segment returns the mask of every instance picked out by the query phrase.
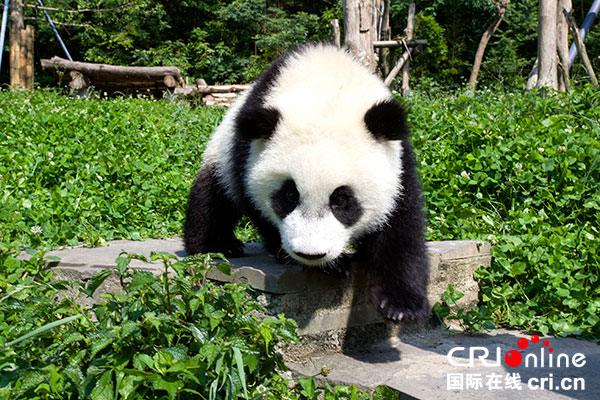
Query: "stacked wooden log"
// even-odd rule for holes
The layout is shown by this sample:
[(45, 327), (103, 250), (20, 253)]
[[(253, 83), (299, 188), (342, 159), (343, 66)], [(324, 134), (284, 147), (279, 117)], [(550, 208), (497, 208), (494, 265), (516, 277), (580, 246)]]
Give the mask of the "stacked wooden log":
[(119, 66), (95, 63), (81, 62), (73, 62), (56, 56), (51, 59), (42, 59), (41, 64), (43, 69), (51, 70), (61, 80), (61, 84), (68, 86), (84, 96), (91, 86), (96, 90), (110, 94), (117, 92), (129, 94), (134, 93), (146, 93), (161, 97), (166, 90), (171, 92), (185, 84), (177, 67), (153, 67)]
[(197, 84), (192, 86), (187, 86), (175, 89), (174, 94), (189, 99), (201, 99), (202, 104), (206, 106), (219, 106), (226, 107), (230, 106), (240, 93), (249, 89), (253, 84), (214, 85), (212, 86), (207, 85), (204, 80), (199, 80)]
[(24, 29), (19, 29), (15, 40), (11, 41), (10, 60), (10, 83), (13, 88), (22, 88), (33, 89), (34, 85), (34, 27), (28, 24)]

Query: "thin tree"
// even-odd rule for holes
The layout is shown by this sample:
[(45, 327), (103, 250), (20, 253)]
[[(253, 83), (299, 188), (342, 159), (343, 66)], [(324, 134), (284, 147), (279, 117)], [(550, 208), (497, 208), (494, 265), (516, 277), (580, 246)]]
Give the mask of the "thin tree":
[(549, 88), (558, 89), (557, 58), (557, 16), (558, 0), (540, 0), (539, 5), (538, 34), (538, 71), (537, 88)]
[(558, 66), (558, 88), (562, 91), (568, 91), (570, 87), (568, 57), (569, 49), (568, 36), (569, 30), (567, 18), (563, 13), (563, 8), (569, 12), (572, 10), (572, 0), (558, 0), (557, 21), (557, 50), (559, 59)]
[(479, 72), (483, 57), (488, 43), (491, 38), (500, 25), (507, 10), (510, 0), (496, 0), (494, 1), (496, 8), (496, 17), (492, 24), (490, 25), (482, 35), (475, 57), (469, 81), (470, 88), (474, 90), (476, 86)]

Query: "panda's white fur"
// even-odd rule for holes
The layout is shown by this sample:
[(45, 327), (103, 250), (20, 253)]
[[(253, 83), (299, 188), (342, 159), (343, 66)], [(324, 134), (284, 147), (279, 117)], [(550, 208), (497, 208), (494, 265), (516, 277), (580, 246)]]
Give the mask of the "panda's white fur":
[[(281, 114), (281, 119), (272, 138), (256, 140), (252, 145), (247, 164), (248, 174), (246, 180), (247, 194), (268, 219), (279, 228), (284, 249), (301, 263), (318, 265), (330, 262), (341, 254), (350, 239), (384, 223), (399, 191), (401, 142), (397, 141), (383, 142), (377, 141), (361, 120), (371, 104), (391, 98), (389, 91), (381, 81), (358, 64), (351, 55), (331, 46), (319, 45), (307, 47), (286, 60), (263, 106), (277, 108)], [(231, 144), (232, 127), (240, 106), (245, 100), (245, 96), (239, 99), (212, 137), (206, 151), (205, 162), (215, 160), (220, 164), (219, 175), (225, 188), (232, 188), (232, 172), (236, 164), (232, 161)], [(348, 229), (327, 211), (329, 196), (335, 188), (351, 182), (364, 211), (359, 222)], [(281, 221), (269, 206), (270, 195), (289, 177), (291, 172), (302, 196), (301, 207)], [(296, 256), (298, 252), (312, 254), (326, 253), (328, 257), (318, 260), (307, 260)], [(372, 176), (379, 176), (375, 182)]]
[[(190, 195), (184, 235), (188, 252), (230, 250), (236, 241), (227, 230), (218, 226), (211, 213), (234, 222), (241, 213), (249, 214), (258, 226), (272, 252), (279, 252), (273, 242), (279, 242), (284, 254), (305, 265), (335, 265), (349, 242), (374, 242), (370, 247), (376, 248), (380, 242), (405, 237), (397, 231), (405, 227), (391, 226), (394, 219), (414, 230), (400, 246), (408, 246), (409, 275), (417, 267), (419, 293), (414, 303), (423, 303), (422, 287), (427, 278), (427, 265), (423, 264), (422, 225), (419, 200), (420, 191), (412, 163), (406, 177), (402, 160), (412, 160), (408, 142), (374, 132), (381, 116), (387, 116), (387, 111), (374, 113), (375, 117), (368, 121), (366, 115), (379, 105), (395, 104), (390, 92), (380, 79), (367, 70), (347, 52), (329, 45), (315, 44), (302, 47), (282, 58), (260, 79), (251, 91), (242, 95), (230, 109), (208, 143), (199, 177)], [(377, 276), (373, 280), (372, 300), (382, 313), (391, 319), (401, 319), (407, 310), (393, 304), (392, 295), (378, 293), (387, 290), (385, 279)], [(332, 213), (331, 194), (339, 187), (349, 188), (359, 211), (351, 222), (345, 221)], [(267, 134), (247, 137), (242, 133), (243, 119), (258, 112), (253, 110), (266, 110), (276, 116)], [(284, 215), (274, 209), (274, 194), (288, 181), (293, 181), (298, 193), (297, 205)], [(409, 180), (411, 191), (407, 205), (403, 205), (405, 177)], [(389, 243), (385, 243), (381, 257), (392, 265)], [(398, 217), (399, 207), (408, 209), (415, 216)], [(423, 316), (425, 312), (421, 309), (413, 313), (415, 319)]]

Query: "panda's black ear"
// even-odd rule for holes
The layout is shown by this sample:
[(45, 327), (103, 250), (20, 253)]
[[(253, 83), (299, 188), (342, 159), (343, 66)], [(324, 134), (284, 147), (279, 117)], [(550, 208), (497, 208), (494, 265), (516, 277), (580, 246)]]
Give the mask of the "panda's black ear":
[(248, 107), (243, 107), (237, 117), (236, 123), (240, 134), (245, 138), (250, 140), (259, 139), (266, 139), (273, 133), (279, 121), (280, 117), (279, 111), (273, 108), (268, 108), (260, 106), (252, 106)]
[(399, 140), (406, 139), (408, 135), (408, 129), (406, 121), (406, 113), (402, 107), (397, 102), (392, 99), (388, 99), (377, 103), (368, 110), (365, 115), (364, 120), (369, 131), (379, 140)]

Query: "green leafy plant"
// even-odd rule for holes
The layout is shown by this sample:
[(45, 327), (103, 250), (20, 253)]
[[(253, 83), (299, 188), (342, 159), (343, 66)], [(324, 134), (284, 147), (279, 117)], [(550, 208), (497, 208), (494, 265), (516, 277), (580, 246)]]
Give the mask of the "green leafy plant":
[[(208, 270), (213, 267), (225, 274), (230, 274), (230, 267), (219, 254), (200, 255), (181, 260), (169, 253), (153, 253), (148, 257), (138, 254), (122, 254), (117, 260), (117, 270), (100, 270), (86, 283), (51, 280), (47, 257), (31, 250), (28, 258), (15, 257), (19, 253), (13, 246), (2, 246), (0, 256), (0, 396), (4, 399), (231, 399), (365, 399), (370, 397), (351, 386), (318, 388), (313, 376), (290, 382), (277, 373), (285, 370), (279, 349), (282, 344), (297, 341), (296, 324), (282, 315), (275, 317), (266, 316), (264, 308), (251, 296), (244, 285), (232, 284), (218, 285), (207, 279)], [(88, 308), (79, 305), (77, 296), (91, 297), (104, 282), (116, 274), (123, 292), (102, 294), (102, 301)], [(158, 276), (130, 265), (132, 260), (163, 263), (164, 272)]]
[[(117, 274), (124, 293), (103, 295), (105, 300), (89, 309), (83, 309), (74, 298), (65, 297), (60, 301), (54, 300), (59, 284), (46, 279), (42, 267), (26, 285), (4, 285), (7, 289), (0, 300), (0, 320), (3, 325), (0, 345), (3, 349), (0, 359), (0, 392), (3, 398), (17, 399), (68, 398), (120, 398), (125, 399), (170, 398), (250, 398), (258, 395), (261, 387), (271, 387), (280, 379), (274, 369), (284, 367), (276, 347), (281, 343), (297, 340), (294, 322), (281, 316), (260, 318), (255, 313), (264, 311), (242, 285), (227, 284), (219, 286), (205, 279), (212, 258), (205, 256), (192, 258), (182, 261), (168, 253), (152, 253), (149, 259), (142, 255), (124, 255), (117, 259)], [(78, 288), (81, 295), (92, 296), (101, 283), (112, 275), (112, 270), (98, 271), (86, 285), (74, 283), (61, 283), (65, 287)], [(159, 276), (129, 266), (132, 259), (148, 262), (162, 262), (166, 270)], [(39, 266), (43, 259), (39, 255), (26, 262), (19, 261), (22, 273), (29, 266)], [(33, 285), (37, 294), (35, 303), (29, 303)], [(228, 273), (228, 264), (216, 264), (221, 272)]]
[(0, 151), (0, 241), (11, 242), (16, 240), (23, 245), (33, 247), (66, 244), (76, 245), (80, 243), (97, 246), (116, 238), (140, 239), (150, 237), (169, 237), (179, 233), (187, 193), (198, 169), (204, 144), (212, 130), (220, 121), (223, 112), (219, 110), (193, 109), (182, 103), (138, 99), (90, 100), (72, 99), (54, 91), (14, 92), (0, 91), (0, 140), (4, 144)]
[(439, 320), (444, 324), (446, 320), (453, 321), (457, 321), (461, 329), (468, 334), (472, 334), (484, 330), (490, 330), (495, 329), (492, 316), (484, 305), (468, 311), (458, 305), (457, 301), (464, 297), (463, 293), (454, 289), (450, 283), (441, 297), (441, 301), (434, 304), (432, 310)]
[(482, 303), (494, 316), (496, 326), (520, 327), (546, 334), (600, 336), (598, 313), (600, 305), (599, 269), (600, 207), (600, 94), (589, 86), (569, 93), (556, 93), (542, 98), (535, 93), (512, 93), (488, 90), (452, 93), (417, 91), (408, 102), (414, 142), (417, 149), (428, 212), (428, 237), (432, 240), (466, 239), (485, 240), (492, 243), (492, 267), (476, 271), (475, 276), (480, 282)]

